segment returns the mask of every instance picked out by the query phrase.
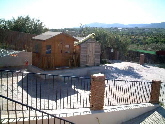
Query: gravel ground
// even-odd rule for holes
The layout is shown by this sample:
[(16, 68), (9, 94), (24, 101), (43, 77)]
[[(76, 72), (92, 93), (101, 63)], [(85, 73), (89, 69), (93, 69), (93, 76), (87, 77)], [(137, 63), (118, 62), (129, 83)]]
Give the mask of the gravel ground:
[(146, 65), (141, 65), (136, 63), (126, 62), (117, 62), (119, 63), (108, 64), (104, 65), (107, 67), (106, 74), (107, 78), (112, 79), (118, 79), (131, 80), (148, 81), (156, 80), (160, 80), (160, 81), (165, 83), (165, 70), (164, 68), (160, 68), (153, 65), (145, 64)]

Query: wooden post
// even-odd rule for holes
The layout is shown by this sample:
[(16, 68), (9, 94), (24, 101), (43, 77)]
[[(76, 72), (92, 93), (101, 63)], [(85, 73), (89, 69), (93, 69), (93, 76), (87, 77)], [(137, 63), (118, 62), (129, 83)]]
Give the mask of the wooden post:
[(144, 63), (145, 55), (144, 54), (140, 54), (140, 65), (143, 65)]
[(91, 75), (91, 89), (90, 104), (91, 110), (103, 110), (104, 103), (104, 99), (105, 85), (105, 75), (103, 74), (93, 74), (95, 75)]
[(161, 83), (161, 81), (156, 81), (152, 80), (151, 89), (150, 103), (159, 103), (160, 87)]
[(119, 60), (119, 51), (116, 51), (115, 54), (115, 60)]

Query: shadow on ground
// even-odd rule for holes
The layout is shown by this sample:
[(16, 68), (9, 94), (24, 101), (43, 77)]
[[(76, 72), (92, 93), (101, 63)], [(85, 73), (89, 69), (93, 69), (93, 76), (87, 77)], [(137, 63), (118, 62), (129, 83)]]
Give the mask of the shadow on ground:
[(129, 66), (123, 69), (118, 69), (120, 68), (110, 66), (106, 66), (105, 71), (106, 75), (107, 73), (106, 77), (109, 79), (116, 79), (120, 77), (124, 77), (129, 76), (132, 78), (136, 78), (137, 79), (143, 77), (138, 73), (136, 72), (134, 68)]
[(66, 77), (66, 80), (62, 79), (43, 79), (39, 77), (34, 74), (27, 74), (23, 79), (18, 82), (18, 86), (20, 86), (23, 90), (27, 92), (27, 94), (34, 98), (47, 99), (52, 100), (56, 100), (60, 99), (76, 94), (78, 94), (78, 91), (75, 89), (86, 90), (84, 91), (89, 91), (89, 86), (90, 82), (88, 80), (88, 82), (84, 80), (81, 81), (77, 79), (72, 79), (68, 80)]

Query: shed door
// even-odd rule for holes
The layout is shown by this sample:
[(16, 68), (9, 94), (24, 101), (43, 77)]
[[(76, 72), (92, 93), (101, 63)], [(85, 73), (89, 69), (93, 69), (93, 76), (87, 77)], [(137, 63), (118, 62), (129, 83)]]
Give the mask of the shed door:
[(55, 57), (56, 55), (56, 66), (60, 66), (58, 67), (63, 66), (63, 60), (62, 62), (63, 56), (63, 43), (61, 42), (58, 43), (57, 51)]
[(87, 43), (87, 65), (92, 66), (94, 66), (95, 62), (94, 59), (95, 61), (95, 43)]
[(69, 62), (70, 52), (70, 45), (68, 44), (66, 44), (62, 42), (61, 41), (58, 45), (58, 46), (56, 54), (56, 59), (57, 57), (56, 62), (56, 66), (60, 66), (58, 67), (63, 66), (69, 66)]

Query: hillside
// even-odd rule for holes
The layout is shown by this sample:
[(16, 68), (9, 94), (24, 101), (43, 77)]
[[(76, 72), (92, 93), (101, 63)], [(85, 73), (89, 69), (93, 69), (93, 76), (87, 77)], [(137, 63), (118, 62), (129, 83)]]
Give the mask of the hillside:
[(112, 24), (101, 23), (95, 22), (93, 23), (87, 24), (84, 26), (89, 27), (96, 27), (109, 28), (113, 27), (124, 28), (132, 28), (136, 27), (143, 28), (165, 28), (165, 22), (158, 23), (144, 24), (128, 24), (128, 25), (116, 23)]

